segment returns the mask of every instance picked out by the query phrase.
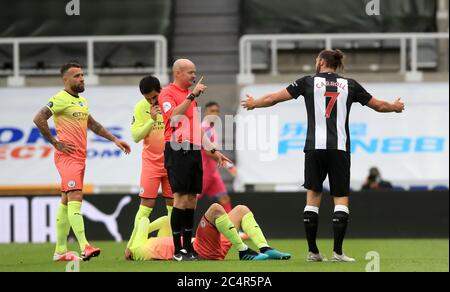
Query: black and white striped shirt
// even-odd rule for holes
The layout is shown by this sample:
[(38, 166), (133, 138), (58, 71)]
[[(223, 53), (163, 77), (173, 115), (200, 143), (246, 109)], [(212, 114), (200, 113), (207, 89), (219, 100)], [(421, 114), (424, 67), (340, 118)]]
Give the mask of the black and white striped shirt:
[(352, 103), (358, 102), (365, 106), (372, 97), (358, 82), (352, 79), (344, 78), (333, 72), (321, 73), (312, 76), (306, 76), (295, 81), (286, 88), (290, 95), (295, 99), (302, 95), (305, 99), (308, 123), (307, 130), (307, 134), (304, 151), (312, 150), (325, 149), (329, 150), (334, 149), (350, 152), (349, 114)]

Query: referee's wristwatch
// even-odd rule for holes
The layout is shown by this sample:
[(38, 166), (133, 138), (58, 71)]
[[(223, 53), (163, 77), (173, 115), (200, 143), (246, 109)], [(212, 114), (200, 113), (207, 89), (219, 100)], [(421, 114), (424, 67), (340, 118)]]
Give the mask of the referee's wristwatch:
[(210, 150), (211, 154), (214, 154), (216, 151), (216, 149), (214, 148)]
[(190, 93), (186, 98), (190, 100), (190, 101), (194, 101), (194, 100), (196, 97), (197, 96), (193, 93)]

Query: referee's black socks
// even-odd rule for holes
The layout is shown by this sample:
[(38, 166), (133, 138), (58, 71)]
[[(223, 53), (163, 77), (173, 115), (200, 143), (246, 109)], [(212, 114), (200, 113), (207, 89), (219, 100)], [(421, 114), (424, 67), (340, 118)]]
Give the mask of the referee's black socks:
[(343, 205), (336, 205), (334, 211), (333, 220), (334, 242), (334, 246), (333, 251), (337, 253), (338, 255), (342, 255), (342, 247), (348, 223), (349, 214), (349, 210), (347, 206)]
[(319, 209), (318, 207), (310, 206), (306, 205), (304, 211), (303, 218), (306, 235), (307, 240), (309, 249), (309, 251), (315, 254), (319, 254), (319, 251), (316, 244), (316, 240), (318, 227), (318, 219), (319, 219), (318, 215)]
[(192, 239), (193, 227), (194, 221), (194, 217), (195, 209), (185, 209), (184, 212), (184, 221), (183, 242), (183, 248), (188, 252), (192, 252), (193, 250), (191, 241)]
[(170, 218), (170, 222), (172, 230), (173, 240), (175, 249), (174, 252), (176, 254), (180, 253), (180, 252), (182, 248), (181, 238), (181, 234), (183, 227), (183, 223), (185, 210), (176, 208), (177, 207), (173, 207), (172, 213)]

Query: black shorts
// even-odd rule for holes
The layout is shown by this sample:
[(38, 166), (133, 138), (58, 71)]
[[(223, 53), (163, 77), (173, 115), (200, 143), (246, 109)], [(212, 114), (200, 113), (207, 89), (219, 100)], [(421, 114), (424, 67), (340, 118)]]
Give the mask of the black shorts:
[(165, 143), (164, 162), (168, 175), (170, 185), (173, 193), (184, 194), (201, 194), (202, 190), (203, 174), (201, 150), (192, 150), (194, 145), (190, 145), (190, 150), (183, 150), (181, 146), (176, 148), (177, 150), (172, 149), (170, 141)]
[(350, 189), (350, 153), (339, 150), (310, 150), (305, 152), (305, 181), (303, 186), (307, 189), (319, 192), (323, 192), (323, 183), (327, 175), (328, 175), (330, 186), (330, 193), (332, 196), (341, 197), (348, 196)]

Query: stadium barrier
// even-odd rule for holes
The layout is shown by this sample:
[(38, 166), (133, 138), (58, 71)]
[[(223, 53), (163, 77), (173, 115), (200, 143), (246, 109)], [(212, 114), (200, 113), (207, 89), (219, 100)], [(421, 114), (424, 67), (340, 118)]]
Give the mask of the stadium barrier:
[[(147, 42), (154, 43), (155, 49), (154, 63), (154, 68), (145, 68), (143, 69), (153, 71), (155, 76), (159, 78), (162, 84), (166, 84), (169, 80), (167, 61), (168, 48), (167, 47), (167, 39), (161, 35), (133, 35), (117, 36), (86, 36), (46, 37), (27, 37), (5, 38), (0, 38), (0, 44), (12, 44), (13, 52), (13, 76), (7, 77), (7, 84), (10, 86), (21, 86), (25, 85), (24, 72), (21, 72), (21, 63), (20, 46), (26, 44), (63, 44), (86, 43), (86, 49), (87, 71), (85, 78), (86, 83), (94, 85), (98, 84), (98, 76), (94, 70), (95, 43), (130, 43)], [(109, 73), (117, 73), (121, 74), (128, 73), (142, 73), (142, 68), (113, 68), (106, 71)], [(30, 74), (37, 73), (42, 75), (45, 70), (28, 70), (26, 73)], [(50, 70), (46, 73), (53, 74), (58, 74), (58, 69)], [(101, 71), (99, 68), (95, 70)]]
[[(449, 191), (415, 192), (368, 192), (356, 192), (351, 194), (350, 215), (350, 222), (348, 230), (348, 238), (449, 238)], [(21, 242), (55, 242), (55, 216), (60, 200), (59, 196), (1, 196), (0, 201), (0, 243)], [(299, 193), (236, 193), (230, 195), (234, 205), (243, 204), (250, 207), (267, 238), (304, 238), (302, 216), (305, 199), (305, 192)], [(135, 214), (139, 204), (139, 198), (135, 193), (125, 195), (98, 195), (86, 196), (82, 211), (85, 219), (86, 236), (91, 240), (114, 240), (119, 242), (128, 240), (132, 230)], [(321, 206), (318, 237), (323, 238), (332, 238), (332, 225), (331, 221), (333, 209), (331, 199), (326, 193)], [(151, 216), (151, 221), (167, 213), (163, 201), (160, 197)], [(199, 220), (211, 202), (206, 198), (199, 200), (195, 223)]]
[[(252, 45), (257, 44), (266, 44), (270, 46), (271, 56), (270, 58), (271, 62), (270, 66), (272, 75), (278, 75), (278, 50), (281, 42), (289, 41), (293, 42), (295, 41), (302, 42), (310, 40), (320, 40), (325, 42), (325, 49), (333, 49), (333, 41), (340, 40), (400, 40), (400, 73), (406, 74), (405, 76), (407, 81), (422, 81), (422, 73), (418, 69), (418, 40), (429, 39), (449, 39), (449, 33), (336, 33), (334, 34), (252, 34), (244, 35), (240, 38), (239, 47), (239, 73), (237, 77), (238, 84), (251, 84), (255, 82), (255, 77), (252, 71)], [(407, 53), (408, 41), (410, 44), (410, 70), (407, 72)]]

